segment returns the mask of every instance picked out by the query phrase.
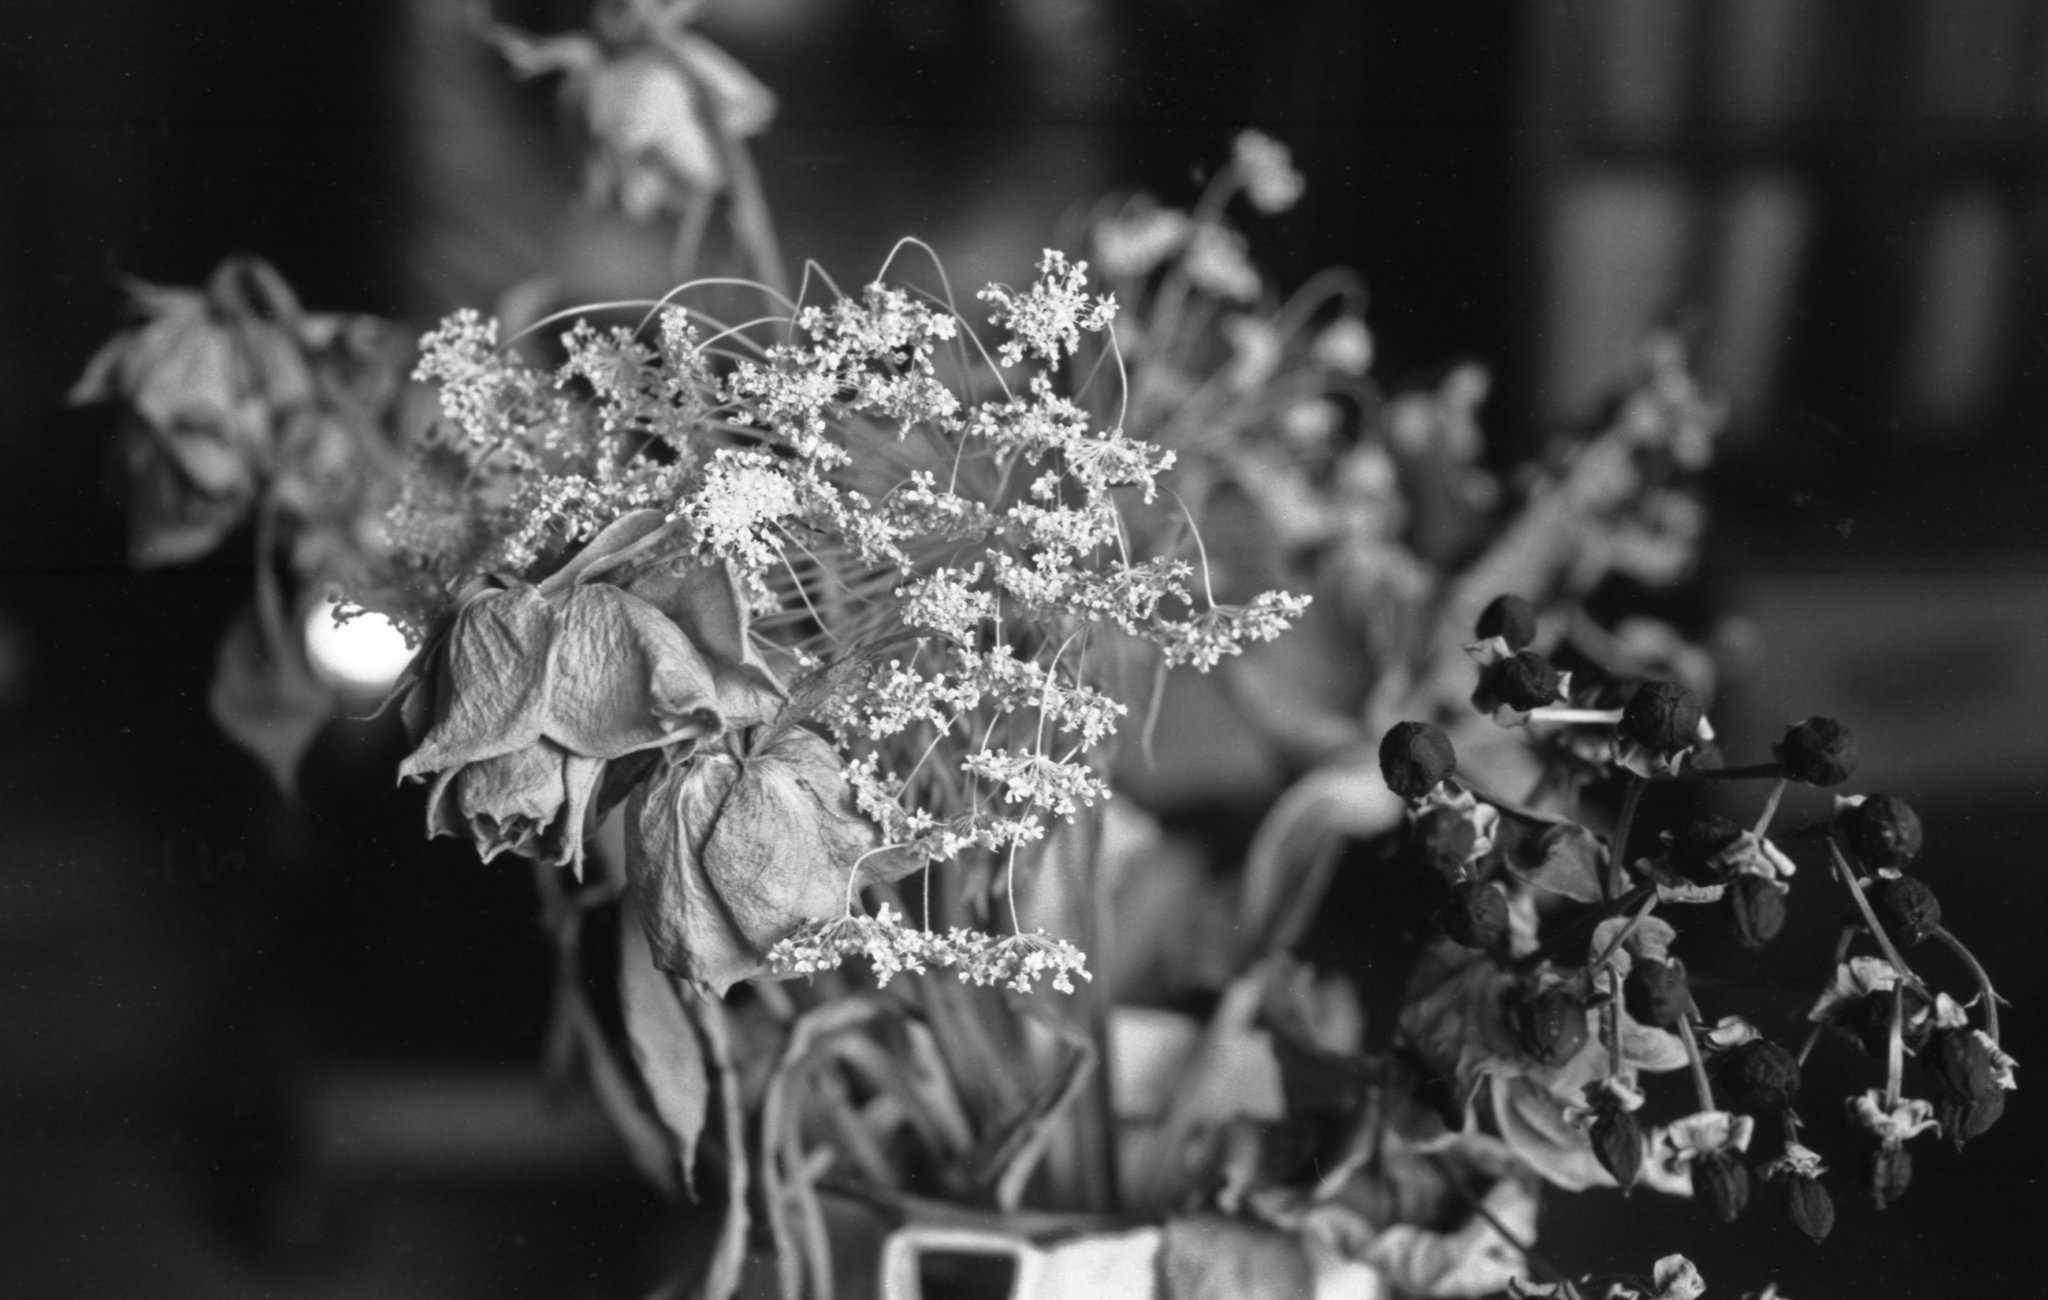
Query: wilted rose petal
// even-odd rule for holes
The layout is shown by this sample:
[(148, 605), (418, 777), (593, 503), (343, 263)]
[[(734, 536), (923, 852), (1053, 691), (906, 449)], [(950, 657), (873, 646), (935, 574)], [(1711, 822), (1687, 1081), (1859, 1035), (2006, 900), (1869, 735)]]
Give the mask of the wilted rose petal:
[(580, 866), (585, 816), (603, 772), (603, 760), (582, 757), (544, 739), (524, 749), (442, 772), (428, 799), (429, 834), (470, 835), (484, 862), (509, 849), (554, 865)]
[(915, 856), (899, 852), (869, 854), (879, 839), (876, 829), (857, 813), (838, 758), (825, 740), (802, 728), (789, 728), (744, 758), (724, 749), (668, 762), (635, 797), (628, 810), (628, 874), (658, 965), (722, 994), (735, 982), (762, 974), (766, 950), (798, 923), (835, 916), (845, 909), (851, 873), (859, 871), (858, 886), (902, 876), (920, 864)]

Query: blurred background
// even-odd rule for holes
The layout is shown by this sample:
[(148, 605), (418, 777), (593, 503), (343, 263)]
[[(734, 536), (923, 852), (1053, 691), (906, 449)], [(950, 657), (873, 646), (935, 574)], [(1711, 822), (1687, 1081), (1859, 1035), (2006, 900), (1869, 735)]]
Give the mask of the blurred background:
[[(1849, 720), (1865, 741), (1858, 787), (1907, 794), (1928, 825), (1929, 877), (2015, 1002), (2010, 1042), (2023, 1067), (2045, 1060), (2048, 805), (2048, 10), (2024, 0), (1432, 0), (713, 0), (701, 25), (782, 97), (756, 153), (787, 251), (858, 283), (905, 232), (931, 241), (959, 284), (1015, 278), (1105, 190), (1144, 187), (1184, 203), (1242, 126), (1285, 141), (1311, 185), (1303, 206), (1254, 230), (1254, 254), (1284, 286), (1333, 261), (1365, 274), (1381, 381), (1401, 389), (1479, 359), (1495, 376), (1484, 416), (1501, 465), (1584, 417), (1656, 325), (1686, 329), (1736, 417), (1714, 481), (1705, 599), (1743, 621), (1746, 654), (1716, 711), (1725, 735), (1760, 736), (1811, 712)], [(288, 804), (206, 714), (215, 643), (248, 588), (235, 556), (140, 575), (126, 568), (120, 474), (107, 412), (66, 409), (62, 396), (120, 316), (123, 277), (191, 284), (235, 251), (272, 259), (313, 309), (374, 312), (420, 326), (550, 268), (567, 298), (639, 295), (668, 283), (665, 243), (576, 204), (577, 165), (548, 85), (521, 84), (467, 31), (460, 0), (81, 0), (0, 10), (0, 835), (0, 1290), (11, 1296), (611, 1297), (647, 1291), (674, 1250), (674, 1211), (635, 1180), (592, 1113), (545, 1104), (532, 1083), (549, 982), (526, 873), (420, 837), (420, 794), (391, 787), (401, 739), (386, 721), (329, 726)], [(1779, 1276), (1788, 1295), (2039, 1295), (2044, 1129), (2026, 1073), (2008, 1118), (1963, 1156), (1923, 1144), (1913, 1195), (1884, 1217), (1851, 1200), (1823, 1251), (1758, 1217), (1710, 1231), (1683, 1205), (1553, 1198), (1544, 1249), (1570, 1271), (1645, 1266), (1650, 1248), (1687, 1249), (1727, 1295)], [(1241, 766), (1154, 793), (1163, 813), (1271, 797)], [(498, 16), (546, 32), (582, 21), (571, 0), (499, 0)]]

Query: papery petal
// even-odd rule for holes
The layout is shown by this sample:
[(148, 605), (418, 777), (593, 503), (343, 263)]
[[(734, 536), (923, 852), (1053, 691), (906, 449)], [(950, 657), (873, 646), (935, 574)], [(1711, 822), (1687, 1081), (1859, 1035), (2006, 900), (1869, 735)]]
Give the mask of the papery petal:
[(645, 748), (717, 734), (725, 725), (716, 705), (711, 667), (676, 625), (654, 607), (603, 583), (574, 586), (560, 604), (548, 657), (544, 733), (573, 752), (596, 758), (614, 758)]
[(433, 725), (417, 749), (400, 764), (400, 777), (413, 777), (527, 748), (542, 737), (546, 715), (548, 651), (555, 629), (555, 611), (534, 587), (485, 590), (460, 608), (436, 666), (440, 688), (435, 692)]
[(629, 805), (628, 874), (658, 964), (721, 995), (735, 982), (763, 973), (765, 951), (800, 922), (837, 916), (860, 885), (900, 877), (921, 864), (905, 852), (869, 853), (879, 838), (873, 826), (857, 813), (839, 759), (824, 739), (793, 727), (743, 759), (726, 750), (666, 764)]
[(451, 802), (459, 826), (468, 828), (481, 858), (487, 862), (506, 849), (532, 856), (544, 832), (558, 819), (564, 803), (563, 766), (567, 753), (544, 739), (524, 749), (468, 764), (456, 770), (443, 798), (432, 803), (431, 822), (445, 824)]

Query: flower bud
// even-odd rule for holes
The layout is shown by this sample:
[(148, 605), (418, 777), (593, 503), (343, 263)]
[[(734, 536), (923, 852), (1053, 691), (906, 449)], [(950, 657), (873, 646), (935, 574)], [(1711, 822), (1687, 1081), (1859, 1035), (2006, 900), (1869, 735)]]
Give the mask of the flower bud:
[(1643, 1139), (1640, 1125), (1633, 1113), (1617, 1106), (1603, 1107), (1591, 1126), (1589, 1135), (1593, 1151), (1600, 1164), (1609, 1172), (1624, 1191), (1630, 1189), (1637, 1179), (1643, 1159)]
[(1715, 1091), (1734, 1109), (1755, 1113), (1775, 1113), (1788, 1108), (1796, 1098), (1800, 1087), (1800, 1066), (1792, 1054), (1777, 1044), (1758, 1038), (1729, 1049), (1715, 1060)]
[(1724, 1150), (1704, 1152), (1694, 1166), (1694, 1188), (1723, 1223), (1733, 1223), (1747, 1206), (1750, 1193), (1750, 1180), (1748, 1171), (1737, 1154)]
[(1431, 867), (1454, 882), (1462, 875), (1477, 846), (1477, 831), (1469, 817), (1457, 808), (1438, 805), (1416, 817), (1411, 827), (1412, 842)]
[(1531, 643), (1536, 631), (1536, 614), (1530, 603), (1519, 596), (1504, 593), (1491, 601), (1480, 614), (1476, 627), (1477, 635), (1482, 638), (1500, 637), (1511, 650), (1521, 650)]
[(1525, 995), (1513, 1008), (1513, 1020), (1522, 1048), (1542, 1066), (1559, 1066), (1575, 1057), (1588, 1041), (1589, 1034), (1586, 1011), (1580, 1001), (1560, 986)]
[(1491, 950), (1500, 946), (1509, 931), (1509, 910), (1504, 892), (1496, 884), (1466, 881), (1454, 886), (1450, 896), (1435, 914), (1438, 924), (1452, 941), (1468, 948)]
[(1889, 794), (1870, 795), (1859, 803), (1840, 807), (1834, 824), (1856, 858), (1873, 871), (1903, 869), (1917, 857), (1923, 845), (1923, 831), (1919, 818), (1904, 800)]
[(1786, 920), (1786, 890), (1761, 876), (1742, 874), (1729, 883), (1725, 897), (1737, 941), (1746, 949), (1760, 949), (1780, 932)]
[(1911, 1154), (1905, 1146), (1883, 1141), (1874, 1152), (1869, 1170), (1869, 1190), (1875, 1207), (1881, 1211), (1902, 1197), (1911, 1182), (1913, 1167)]
[(1791, 725), (1773, 749), (1784, 775), (1792, 780), (1820, 787), (1836, 785), (1846, 780), (1856, 769), (1859, 756), (1857, 742), (1852, 732), (1834, 719), (1816, 716)]
[(1619, 735), (1649, 750), (1665, 753), (1674, 752), (1695, 744), (1704, 711), (1698, 696), (1685, 686), (1669, 681), (1653, 680), (1644, 683), (1628, 701), (1619, 724)]
[(1524, 712), (1555, 703), (1559, 696), (1560, 676), (1545, 656), (1536, 651), (1522, 650), (1483, 669), (1473, 698), (1475, 706), (1486, 712), (1505, 706), (1518, 712)]
[(1891, 938), (1902, 946), (1914, 946), (1927, 938), (1941, 925), (1942, 915), (1940, 905), (1932, 890), (1922, 881), (1914, 877), (1903, 876), (1879, 881), (1872, 900), (1875, 913)]
[(1629, 1014), (1639, 1022), (1661, 1028), (1672, 1028), (1691, 1011), (1692, 1004), (1684, 964), (1676, 958), (1668, 961), (1640, 958), (1634, 962), (1624, 983), (1624, 1002)]
[(1456, 770), (1456, 755), (1450, 740), (1442, 729), (1432, 724), (1417, 722), (1400, 722), (1390, 729), (1382, 741), (1379, 754), (1382, 773), (1390, 790), (1404, 799), (1420, 799)]
[(1794, 1226), (1818, 1244), (1825, 1241), (1834, 1226), (1835, 1211), (1831, 1195), (1818, 1179), (1807, 1177), (1793, 1177), (1786, 1180), (1785, 1187), (1789, 1217)]

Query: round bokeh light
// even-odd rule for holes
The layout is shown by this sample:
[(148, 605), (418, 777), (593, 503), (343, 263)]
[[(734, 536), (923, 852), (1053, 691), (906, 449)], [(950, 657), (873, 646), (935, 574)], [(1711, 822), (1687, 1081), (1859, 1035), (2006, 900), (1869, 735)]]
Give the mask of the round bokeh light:
[(352, 693), (379, 693), (391, 688), (414, 654), (400, 630), (384, 615), (374, 612), (361, 612), (339, 624), (334, 617), (338, 602), (323, 599), (310, 609), (305, 626), (306, 653), (313, 672), (329, 684)]

